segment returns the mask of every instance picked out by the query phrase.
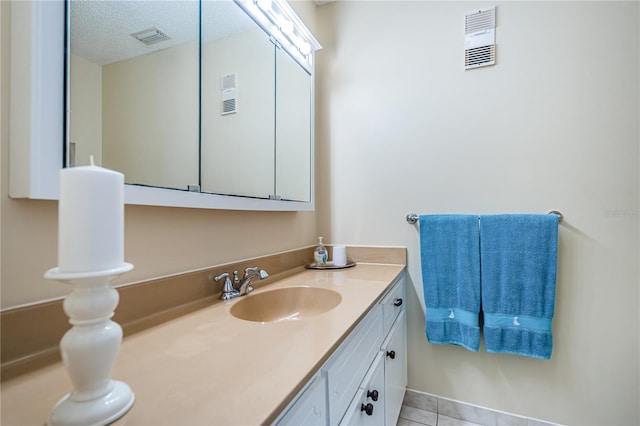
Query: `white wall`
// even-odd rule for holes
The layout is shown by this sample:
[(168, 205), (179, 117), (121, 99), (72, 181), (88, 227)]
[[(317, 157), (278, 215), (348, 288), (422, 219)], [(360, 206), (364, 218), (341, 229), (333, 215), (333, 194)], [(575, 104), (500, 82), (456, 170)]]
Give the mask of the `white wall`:
[[(567, 424), (639, 424), (639, 275), (638, 271), (639, 157), (639, 2), (524, 2), (340, 1), (319, 7), (320, 40), (325, 49), (319, 52), (318, 147), (319, 168), (316, 174), (320, 229), (334, 243), (408, 246), (409, 280), (417, 290), (409, 290), (409, 387), (478, 405)], [(405, 213), (467, 213), (542, 212), (558, 208), (566, 217), (561, 227), (553, 356), (550, 362), (484, 351), (472, 353), (461, 348), (428, 344), (425, 339), (417, 227), (406, 223)], [(464, 14), (497, 4), (497, 65), (464, 72)]]

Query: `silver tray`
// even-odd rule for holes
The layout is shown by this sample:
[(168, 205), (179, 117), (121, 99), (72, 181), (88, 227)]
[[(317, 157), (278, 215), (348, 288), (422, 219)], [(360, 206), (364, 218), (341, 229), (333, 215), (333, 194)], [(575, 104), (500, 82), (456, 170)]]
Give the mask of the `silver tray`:
[(348, 260), (346, 265), (342, 266), (339, 266), (333, 265), (333, 262), (328, 262), (324, 265), (322, 265), (315, 263), (305, 265), (306, 269), (327, 270), (345, 269), (348, 268), (353, 267), (356, 265), (355, 261), (349, 260)]

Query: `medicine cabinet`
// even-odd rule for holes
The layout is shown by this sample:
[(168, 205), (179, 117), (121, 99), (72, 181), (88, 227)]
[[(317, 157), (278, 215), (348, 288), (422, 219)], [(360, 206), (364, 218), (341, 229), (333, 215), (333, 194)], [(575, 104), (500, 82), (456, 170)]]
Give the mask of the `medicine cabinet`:
[[(62, 166), (87, 164), (89, 154), (95, 156), (99, 165), (125, 173), (125, 202), (132, 204), (250, 210), (313, 210), (313, 53), (321, 47), (285, 1), (275, 0), (184, 0), (128, 2), (53, 1), (43, 2), (16, 2), (12, 8), (12, 79), (21, 81), (13, 89), (12, 103), (10, 196), (40, 199), (57, 199), (59, 170)], [(71, 42), (70, 55), (65, 61), (64, 50), (65, 40)], [(29, 78), (17, 77), (26, 66), (31, 69)]]

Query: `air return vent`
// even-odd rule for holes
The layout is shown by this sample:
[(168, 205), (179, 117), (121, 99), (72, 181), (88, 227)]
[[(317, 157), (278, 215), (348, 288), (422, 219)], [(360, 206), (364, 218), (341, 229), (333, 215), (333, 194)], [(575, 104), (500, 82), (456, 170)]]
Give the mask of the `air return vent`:
[(221, 115), (225, 115), (237, 112), (237, 86), (236, 73), (221, 76), (220, 82), (221, 98)]
[(155, 27), (151, 27), (151, 28), (131, 34), (132, 36), (146, 45), (154, 44), (165, 41), (171, 39), (168, 35)]
[(495, 33), (495, 7), (488, 9), (480, 10), (465, 16), (465, 69), (470, 69), (487, 66), (494, 65), (496, 58)]
[(236, 105), (236, 99), (232, 97), (233, 98), (227, 99), (223, 99), (221, 105), (221, 115), (224, 115), (233, 113), (237, 112)]

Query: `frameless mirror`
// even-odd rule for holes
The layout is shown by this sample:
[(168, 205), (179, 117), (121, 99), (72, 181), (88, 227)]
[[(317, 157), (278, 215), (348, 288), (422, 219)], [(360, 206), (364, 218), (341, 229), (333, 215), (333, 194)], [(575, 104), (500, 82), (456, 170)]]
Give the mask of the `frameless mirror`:
[[(275, 74), (274, 45), (265, 31), (256, 25), (244, 11), (233, 3), (206, 0), (202, 5), (202, 40), (201, 61), (202, 67), (201, 150), (202, 192), (263, 198), (269, 198), (274, 192), (274, 170), (275, 96), (274, 92)], [(221, 23), (227, 23), (232, 21), (238, 22), (239, 30), (225, 37), (216, 37), (215, 34)]]
[[(202, 192), (201, 196), (238, 196), (247, 198), (312, 202), (312, 77), (310, 73), (313, 51), (320, 47), (289, 7), (278, 0), (255, 3), (251, 0), (145, 0), (118, 1), (68, 0), (67, 30), (69, 39), (66, 162), (68, 166), (87, 164), (90, 154), (103, 166), (124, 173), (126, 183), (138, 186)], [(294, 23), (286, 37), (281, 40), (268, 33), (285, 16)], [(292, 42), (303, 39), (311, 41), (300, 49)], [(152, 195), (148, 203), (164, 205)], [(287, 53), (281, 43), (287, 43)]]
[(275, 169), (276, 179), (276, 194), (282, 199), (300, 201), (310, 201), (311, 193), (312, 158), (311, 147), (311, 130), (312, 102), (311, 97), (312, 89), (311, 85), (312, 81), (310, 74), (282, 49), (278, 48), (276, 54), (276, 165)]
[(194, 0), (178, 1), (84, 1), (74, 0), (69, 2), (70, 20), (70, 51), (69, 89), (70, 99), (68, 123), (69, 141), (69, 166), (77, 159), (79, 164), (86, 164), (89, 155), (94, 155), (99, 165), (124, 173), (127, 183), (185, 190), (199, 181), (199, 2)]

